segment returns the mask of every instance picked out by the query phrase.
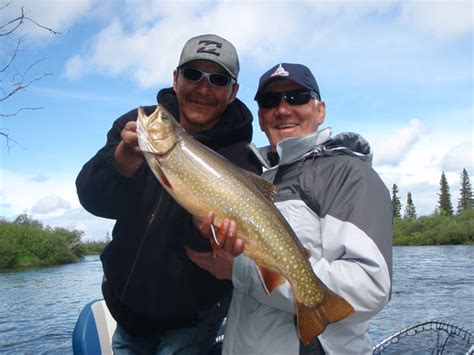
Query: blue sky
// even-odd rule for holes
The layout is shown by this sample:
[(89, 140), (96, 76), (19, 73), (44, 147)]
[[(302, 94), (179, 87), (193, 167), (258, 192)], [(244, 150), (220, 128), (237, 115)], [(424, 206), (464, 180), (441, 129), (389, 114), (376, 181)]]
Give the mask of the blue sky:
[[(205, 33), (216, 33), (230, 40), (237, 47), (241, 65), (239, 98), (247, 104), (256, 118), (257, 107), (253, 100), (259, 75), (278, 62), (298, 62), (307, 65), (314, 73), (327, 106), (326, 127), (332, 127), (333, 133), (348, 131), (358, 132), (372, 144), (375, 166), (388, 188), (397, 183), (404, 208), (407, 193), (411, 192), (418, 215), (432, 214), (436, 206), (441, 172), (445, 172), (449, 182), (453, 205), (456, 209), (461, 171), (466, 168), (473, 184), (473, 99), (473, 5), (471, 1), (383, 1), (251, 1), (185, 1), (15, 0), (0, 12), (1, 25), (19, 15), (21, 5), (34, 21), (62, 33), (54, 35), (28, 24), (0, 43), (0, 66), (5, 65), (18, 37), (22, 35), (22, 50), (11, 69), (21, 73), (37, 60), (41, 60), (28, 75), (30, 79), (42, 73), (52, 73), (0, 104), (0, 114), (9, 114), (25, 107), (43, 107), (39, 110), (23, 111), (13, 117), (3, 118), (1, 130), (17, 142), (1, 141), (0, 182), (0, 216), (10, 220), (24, 212), (48, 225), (84, 230), (84, 239), (103, 239), (114, 222), (89, 215), (78, 203), (74, 181), (82, 166), (105, 142), (106, 134), (117, 117), (138, 106), (153, 104), (158, 90), (169, 86), (183, 45), (188, 38)], [(254, 143), (261, 147), (268, 143), (254, 120)], [(7, 91), (11, 76), (1, 74), (3, 94)]]

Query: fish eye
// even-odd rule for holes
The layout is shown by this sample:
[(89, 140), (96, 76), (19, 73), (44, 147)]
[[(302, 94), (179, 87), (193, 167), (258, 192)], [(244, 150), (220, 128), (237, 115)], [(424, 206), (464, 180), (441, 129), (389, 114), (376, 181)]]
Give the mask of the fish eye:
[(166, 114), (162, 114), (162, 119), (165, 120), (165, 121), (170, 119), (170, 117)]

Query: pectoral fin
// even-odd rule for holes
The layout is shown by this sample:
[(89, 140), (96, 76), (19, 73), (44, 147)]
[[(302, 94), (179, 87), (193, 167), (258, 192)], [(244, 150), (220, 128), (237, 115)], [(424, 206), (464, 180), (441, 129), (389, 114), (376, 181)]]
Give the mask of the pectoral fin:
[[(171, 189), (173, 188), (170, 182), (167, 178), (165, 174), (163, 172), (158, 162), (156, 157), (155, 157), (151, 154), (152, 155), (151, 159), (147, 159), (147, 160), (152, 171), (157, 178), (163, 186), (168, 188)], [(143, 154), (147, 154), (149, 153), (145, 153)]]
[(263, 287), (267, 294), (271, 294), (274, 289), (285, 282), (285, 278), (279, 273), (268, 268), (264, 266), (261, 266), (257, 264), (257, 268)]

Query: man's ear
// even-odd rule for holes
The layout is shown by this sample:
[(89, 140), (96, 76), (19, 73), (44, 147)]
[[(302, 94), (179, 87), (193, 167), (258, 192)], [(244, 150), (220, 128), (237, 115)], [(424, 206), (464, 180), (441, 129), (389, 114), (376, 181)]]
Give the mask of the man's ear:
[(264, 132), (262, 121), (260, 113), (260, 109), (258, 113), (259, 121), (259, 126), (261, 131)]
[(177, 70), (174, 70), (173, 73), (173, 88), (176, 93), (177, 90), (177, 84), (178, 76), (179, 74)]
[(237, 83), (235, 83), (232, 88), (232, 89), (229, 100), (229, 104), (233, 102), (235, 99), (237, 95), (239, 88), (239, 84)]
[(322, 124), (324, 122), (326, 114), (326, 106), (324, 101), (320, 101), (317, 105), (318, 105), (318, 126)]

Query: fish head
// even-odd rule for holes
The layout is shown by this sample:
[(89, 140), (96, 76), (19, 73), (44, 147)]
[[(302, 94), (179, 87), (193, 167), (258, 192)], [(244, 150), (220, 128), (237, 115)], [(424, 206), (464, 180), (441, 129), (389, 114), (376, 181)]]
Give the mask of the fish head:
[(172, 115), (162, 106), (158, 105), (155, 111), (147, 117), (144, 110), (141, 106), (138, 110), (137, 131), (140, 149), (144, 152), (152, 153), (160, 156), (165, 155), (172, 150), (179, 140), (181, 129)]

